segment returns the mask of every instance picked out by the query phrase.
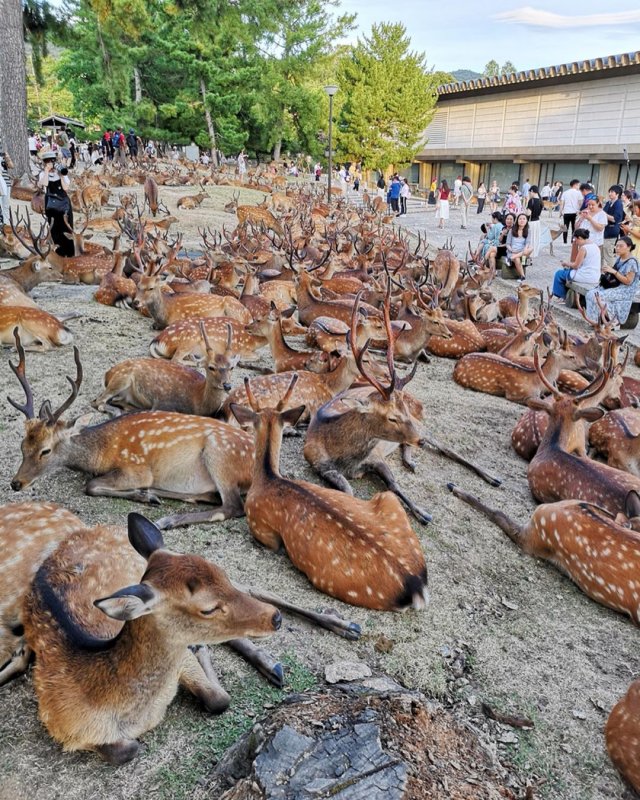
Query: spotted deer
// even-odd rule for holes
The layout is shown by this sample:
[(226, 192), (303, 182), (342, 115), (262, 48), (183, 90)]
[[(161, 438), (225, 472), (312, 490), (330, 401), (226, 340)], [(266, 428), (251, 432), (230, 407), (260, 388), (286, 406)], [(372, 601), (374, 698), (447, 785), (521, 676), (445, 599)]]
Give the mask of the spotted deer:
[(397, 315), (397, 320), (406, 323), (409, 327), (402, 331), (395, 340), (395, 355), (397, 360), (412, 363), (422, 357), (428, 359), (426, 351), (432, 336), (436, 336), (446, 339), (451, 339), (452, 335), (447, 325), (447, 321), (436, 300), (430, 305), (425, 304), (421, 299), (418, 292), (404, 291), (401, 296), (400, 308)]
[(84, 523), (75, 514), (50, 502), (26, 502), (0, 506), (0, 686), (26, 670), (32, 653), (24, 641), (23, 624), (23, 602), (38, 567), (60, 542), (73, 532), (85, 528)]
[[(640, 511), (640, 496), (634, 490), (628, 499), (625, 516), (612, 515), (598, 505), (576, 499), (542, 504), (536, 508), (528, 524), (520, 525), (505, 514), (484, 504), (481, 500), (451, 484), (447, 484), (453, 494), (492, 520), (516, 544), (527, 554), (547, 560), (565, 574), (589, 597), (599, 603), (629, 616), (636, 625), (640, 624), (640, 585), (634, 581), (640, 570), (640, 534), (627, 526), (640, 522), (636, 516)], [(632, 517), (630, 524), (627, 517)]]
[[(636, 492), (640, 492), (640, 478), (575, 454), (584, 438), (584, 428), (576, 424), (581, 420), (594, 422), (605, 414), (601, 408), (586, 406), (586, 402), (601, 391), (603, 381), (608, 380), (609, 374), (605, 370), (585, 390), (573, 395), (564, 394), (551, 384), (545, 384), (552, 396), (546, 399), (532, 398), (528, 401), (529, 407), (546, 411), (549, 416), (549, 424), (536, 453), (528, 467), (528, 481), (532, 495), (539, 502), (545, 503), (568, 499), (580, 500), (599, 506), (610, 514), (628, 513), (628, 501)], [(543, 383), (547, 380), (537, 363), (536, 367)]]
[(606, 458), (608, 465), (640, 477), (640, 410), (630, 407), (611, 411), (592, 424), (589, 430), (589, 442), (597, 454)]
[(239, 205), (235, 208), (240, 227), (250, 224), (256, 228), (264, 227), (264, 229), (272, 231), (283, 238), (284, 232), (282, 226), (271, 211), (264, 205), (253, 206), (245, 205)]
[(239, 360), (231, 351), (232, 330), (228, 329), (227, 346), (223, 354), (216, 353), (211, 347), (202, 322), (200, 328), (205, 348), (204, 377), (198, 370), (172, 362), (148, 358), (129, 359), (114, 366), (104, 375), (105, 390), (91, 403), (97, 410), (112, 414), (124, 411), (150, 409), (214, 417), (220, 410), (231, 388), (231, 372)]
[(282, 328), (282, 316), (272, 301), (270, 311), (266, 316), (253, 322), (246, 328), (247, 332), (267, 339), (273, 360), (276, 373), (295, 370), (309, 370), (316, 373), (327, 372), (329, 368), (329, 360), (326, 352), (316, 351), (297, 351), (286, 342)]
[(206, 349), (200, 327), (203, 326), (211, 349), (220, 355), (227, 350), (229, 331), (231, 331), (230, 350), (242, 358), (254, 358), (256, 351), (268, 345), (266, 338), (249, 333), (241, 323), (228, 317), (211, 317), (202, 319), (186, 319), (169, 325), (154, 338), (149, 347), (151, 355), (155, 358), (167, 358), (178, 362), (197, 361), (205, 357)]
[(61, 418), (76, 400), (82, 381), (82, 367), (77, 347), (74, 352), (77, 373), (75, 379), (68, 378), (72, 393), (54, 412), (48, 400), (43, 403), (37, 419), (34, 410), (33, 393), (25, 374), (25, 354), (18, 337), (16, 344), (20, 358), (18, 366), (11, 365), (25, 393), (25, 403), (21, 405), (10, 399), (11, 404), (25, 416), (25, 434), (22, 444), (22, 462), (10, 485), (14, 491), (24, 491), (41, 476), (64, 467), (93, 476), (85, 485), (85, 492), (91, 496), (121, 497), (143, 503), (157, 503), (163, 498), (210, 503), (219, 495), (221, 504), (208, 511), (167, 517), (157, 523), (166, 528), (187, 521), (216, 521), (244, 515), (241, 495), (250, 485), (253, 466), (253, 447), (250, 435), (218, 420), (197, 416), (159, 411), (140, 412), (119, 417), (97, 425), (86, 425), (83, 416), (69, 423)]
[(640, 793), (640, 760), (638, 754), (638, 742), (640, 742), (640, 680), (636, 680), (631, 685), (624, 697), (619, 700), (610, 713), (605, 728), (605, 737), (607, 749), (612, 762), (621, 774), (639, 795)]
[(35, 654), (34, 682), (40, 718), (50, 734), (66, 751), (91, 750), (109, 763), (117, 766), (134, 758), (139, 752), (138, 738), (161, 722), (180, 685), (196, 696), (210, 713), (218, 713), (228, 707), (229, 697), (220, 685), (203, 648), (195, 654), (189, 646), (220, 643), (246, 636), (263, 638), (281, 627), (281, 612), (235, 588), (221, 568), (199, 556), (178, 554), (167, 549), (158, 528), (139, 514), (129, 514), (128, 533), (118, 528), (83, 529), (66, 538), (38, 569), (24, 608), (25, 641)]
[(0, 346), (13, 346), (15, 339), (15, 332), (17, 331), (26, 349), (33, 351), (46, 352), (54, 348), (67, 345), (73, 343), (73, 334), (63, 323), (54, 316), (41, 309), (27, 306), (18, 306), (0, 305)]
[(241, 425), (253, 424), (255, 431), (256, 460), (252, 484), (246, 500), (247, 521), (254, 537), (268, 548), (278, 550), (283, 544), (293, 564), (304, 573), (318, 589), (347, 603), (380, 610), (422, 609), (427, 603), (427, 571), (423, 551), (398, 498), (391, 492), (379, 493), (367, 502), (343, 493), (306, 482), (284, 478), (279, 470), (283, 425), (294, 425), (305, 411), (303, 406), (291, 407), (290, 402), (298, 378), (294, 375), (285, 393), (274, 408), (260, 408), (252, 390), (251, 382), (245, 380), (249, 407), (233, 404), (232, 411)]
[(121, 251), (115, 254), (113, 269), (103, 276), (99, 286), (94, 295), (94, 299), (99, 303), (124, 309), (130, 309), (137, 292), (137, 286), (134, 280), (126, 277), (123, 273), (127, 252)]
[[(298, 314), (300, 322), (308, 327), (317, 317), (330, 317), (341, 321), (346, 324), (350, 324), (354, 301), (350, 299), (324, 300), (315, 296), (312, 289), (314, 280), (309, 272), (303, 271), (299, 274), (297, 292)], [(359, 303), (359, 309), (362, 316), (377, 318), (382, 322), (382, 315), (379, 310), (365, 303)]]

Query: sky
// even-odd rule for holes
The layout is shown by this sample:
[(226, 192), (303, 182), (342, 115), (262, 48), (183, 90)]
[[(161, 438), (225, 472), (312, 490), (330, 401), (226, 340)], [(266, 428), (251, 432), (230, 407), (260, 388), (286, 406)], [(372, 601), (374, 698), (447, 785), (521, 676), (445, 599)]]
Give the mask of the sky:
[(340, 12), (357, 13), (357, 31), (348, 38), (354, 40), (358, 35), (370, 31), (372, 24), (378, 22), (402, 22), (410, 35), (413, 49), (426, 54), (428, 64), (440, 70), (470, 69), (481, 73), (487, 62), (494, 58), (500, 64), (510, 60), (518, 70), (554, 65), (579, 60), (640, 50), (640, 0), (581, 0), (575, 3), (564, 0), (534, 0), (533, 6), (507, 0), (482, 3), (476, 0), (402, 0), (392, 3), (387, 0), (341, 0)]

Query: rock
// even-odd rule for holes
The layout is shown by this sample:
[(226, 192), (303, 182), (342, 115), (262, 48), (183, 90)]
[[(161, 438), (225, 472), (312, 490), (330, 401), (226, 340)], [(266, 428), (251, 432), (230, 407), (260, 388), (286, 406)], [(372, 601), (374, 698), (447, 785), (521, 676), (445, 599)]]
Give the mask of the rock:
[(328, 683), (333, 684), (344, 681), (354, 681), (372, 677), (372, 672), (369, 666), (363, 662), (342, 661), (327, 665), (325, 668), (325, 678)]

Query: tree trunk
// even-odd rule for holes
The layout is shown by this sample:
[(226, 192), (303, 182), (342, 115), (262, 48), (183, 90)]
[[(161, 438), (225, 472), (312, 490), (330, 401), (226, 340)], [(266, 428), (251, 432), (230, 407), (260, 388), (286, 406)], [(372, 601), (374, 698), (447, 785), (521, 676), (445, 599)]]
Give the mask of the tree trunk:
[(215, 167), (219, 166), (218, 154), (217, 149), (216, 135), (212, 117), (206, 100), (206, 88), (204, 78), (200, 77), (200, 87), (207, 126), (211, 144), (211, 152), (212, 162)]
[(142, 100), (142, 84), (140, 72), (137, 66), (133, 66), (134, 86), (134, 100), (136, 104), (140, 103)]
[(21, 0), (0, 0), (0, 18), (3, 24), (2, 43), (0, 50), (0, 148), (8, 153), (14, 164), (11, 175), (18, 177), (29, 170), (26, 76), (22, 8)]
[(274, 145), (273, 150), (273, 160), (278, 161), (280, 160), (282, 145), (282, 137), (280, 136)]

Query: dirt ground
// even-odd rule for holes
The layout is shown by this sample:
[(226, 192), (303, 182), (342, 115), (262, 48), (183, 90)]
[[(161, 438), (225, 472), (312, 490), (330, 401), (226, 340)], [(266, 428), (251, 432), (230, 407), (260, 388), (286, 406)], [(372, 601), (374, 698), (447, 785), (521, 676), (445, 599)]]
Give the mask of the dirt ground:
[[(453, 361), (435, 358), (420, 367), (411, 387), (424, 403), (428, 432), (505, 479), (502, 488), (494, 489), (463, 468), (428, 450), (418, 453), (416, 474), (406, 472), (396, 457), (391, 463), (406, 490), (434, 515), (429, 526), (414, 524), (428, 561), (431, 602), (426, 611), (398, 614), (370, 612), (342, 604), (317, 592), (283, 555), (275, 555), (254, 543), (244, 519), (168, 532), (165, 540), (176, 550), (203, 554), (221, 564), (235, 581), (272, 590), (310, 608), (331, 607), (362, 625), (363, 637), (353, 644), (289, 618), (267, 647), (288, 666), (286, 689), (299, 691), (322, 683), (326, 663), (357, 659), (444, 704), (463, 725), (483, 736), (509, 771), (536, 788), (532, 796), (557, 800), (620, 800), (629, 796), (607, 757), (602, 733), (608, 711), (640, 672), (638, 632), (628, 620), (593, 603), (550, 565), (522, 554), (497, 528), (449, 494), (445, 484), (451, 480), (524, 522), (535, 507), (526, 480), (526, 465), (510, 448), (510, 433), (522, 409), (506, 400), (464, 390), (452, 381)], [(284, 695), (266, 684), (223, 646), (215, 654), (223, 682), (232, 695), (232, 708), (218, 719), (205, 716), (188, 695), (179, 695), (161, 726), (143, 738), (147, 748), (139, 759), (117, 770), (104, 765), (90, 754), (64, 755), (39, 724), (30, 675), (0, 689), (0, 798), (46, 797), (73, 800), (89, 797), (116, 799), (191, 797), (225, 748)], [(153, 336), (149, 321), (132, 312), (101, 306), (92, 300), (93, 288), (50, 285), (35, 289), (34, 296), (45, 309), (61, 314), (79, 310), (81, 317), (70, 322), (86, 374), (73, 414), (85, 413), (100, 390), (104, 371), (124, 358), (144, 355)], [(1, 419), (0, 502), (46, 498), (67, 506), (89, 523), (123, 523), (129, 510), (145, 510), (129, 501), (84, 496), (84, 476), (64, 471), (38, 481), (30, 491), (17, 496), (8, 486), (20, 460), (22, 417), (5, 403)], [(234, 217), (221, 210), (232, 189), (209, 187), (209, 199), (195, 212), (174, 211), (177, 198), (194, 190), (161, 187), (160, 197), (179, 218), (187, 247), (197, 246), (197, 225), (234, 225)], [(54, 404), (66, 396), (65, 374), (74, 374), (70, 347), (43, 355), (28, 354), (27, 368), (38, 404), (49, 397)], [(281, 470), (291, 476), (316, 480), (302, 457), (302, 439), (285, 438)], [(533, 730), (513, 730), (487, 722), (482, 702), (503, 713), (524, 715), (534, 722)], [(8, 366), (10, 351), (0, 351), (0, 394), (20, 398), (20, 389)], [(430, 231), (435, 244), (433, 217), (418, 211), (408, 221)], [(357, 495), (368, 498), (381, 487), (368, 480), (354, 482)], [(146, 511), (156, 519), (179, 505), (170, 503)], [(262, 200), (262, 194), (244, 191), (240, 202)], [(455, 240), (464, 249), (466, 232)], [(497, 281), (498, 294), (508, 289)]]

